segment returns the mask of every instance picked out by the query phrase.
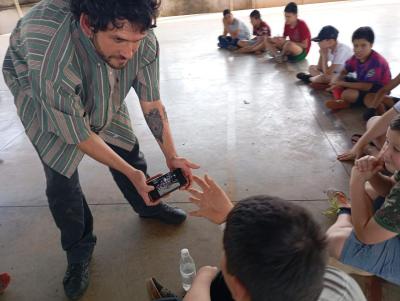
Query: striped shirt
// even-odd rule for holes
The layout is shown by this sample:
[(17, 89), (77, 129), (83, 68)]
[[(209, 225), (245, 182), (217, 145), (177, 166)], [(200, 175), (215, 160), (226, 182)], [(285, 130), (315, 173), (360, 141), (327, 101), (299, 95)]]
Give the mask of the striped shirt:
[(159, 53), (157, 39), (151, 29), (143, 40), (137, 52), (122, 70), (111, 69), (97, 53), (92, 43), (84, 34), (70, 11), (69, 0), (43, 0), (29, 11), (18, 23), (10, 37), (10, 43), (3, 65), (3, 72), (6, 83), (13, 94), (18, 113), (28, 136), (43, 162), (58, 173), (69, 177), (75, 172), (84, 154), (76, 145), (88, 138), (91, 131), (96, 132), (106, 142), (128, 150), (132, 149), (136, 142), (127, 108), (124, 100), (132, 86), (142, 102), (160, 100), (159, 83)]

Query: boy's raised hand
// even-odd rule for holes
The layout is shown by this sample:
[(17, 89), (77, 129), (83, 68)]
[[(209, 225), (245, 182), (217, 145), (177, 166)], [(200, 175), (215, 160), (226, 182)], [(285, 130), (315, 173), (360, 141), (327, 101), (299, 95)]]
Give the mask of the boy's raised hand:
[(190, 188), (188, 191), (191, 194), (190, 201), (197, 205), (199, 208), (197, 210), (190, 212), (190, 216), (204, 217), (214, 223), (219, 224), (223, 223), (225, 221), (228, 214), (234, 206), (231, 201), (221, 187), (216, 184), (214, 180), (207, 175), (205, 175), (204, 179), (196, 176), (193, 177), (194, 182), (200, 187), (202, 191)]
[(355, 161), (355, 165), (353, 169), (355, 169), (355, 171), (351, 173), (353, 174), (354, 173), (357, 177), (362, 179), (366, 181), (370, 180), (376, 173), (383, 169), (384, 165), (384, 164), (381, 153), (378, 157), (370, 156), (365, 156)]

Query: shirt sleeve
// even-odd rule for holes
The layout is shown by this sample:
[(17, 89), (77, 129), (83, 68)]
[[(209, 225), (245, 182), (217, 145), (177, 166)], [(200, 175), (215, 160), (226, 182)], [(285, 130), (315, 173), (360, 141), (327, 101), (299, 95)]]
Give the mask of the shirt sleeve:
[(353, 56), (345, 62), (345, 70), (350, 73), (355, 71), (354, 61), (354, 57)]
[(392, 189), (389, 194), (386, 198), (384, 203), (381, 208), (377, 211), (374, 216), (374, 220), (381, 226), (387, 230), (396, 233), (400, 233), (400, 185), (397, 183)]
[(160, 99), (159, 74), (159, 45), (154, 33), (144, 44), (140, 52), (140, 56), (139, 60), (141, 60), (143, 65), (140, 68), (136, 78), (133, 83), (133, 87), (141, 101), (149, 101), (147, 102), (155, 101)]
[(309, 43), (310, 41), (310, 33), (308, 28), (305, 22), (301, 22), (299, 28), (300, 38), (302, 43), (304, 40), (308, 40)]
[(381, 83), (384, 85), (388, 84), (391, 80), (391, 74), (389, 66), (387, 62), (385, 62), (385, 63), (382, 67), (381, 79)]

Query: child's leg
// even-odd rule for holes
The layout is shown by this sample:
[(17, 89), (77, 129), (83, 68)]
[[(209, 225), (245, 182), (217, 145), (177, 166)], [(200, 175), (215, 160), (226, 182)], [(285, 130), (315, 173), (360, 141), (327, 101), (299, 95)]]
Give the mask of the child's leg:
[(317, 65), (310, 65), (308, 70), (310, 75), (313, 77), (317, 76), (322, 74), (322, 72)]
[(282, 55), (288, 55), (295, 56), (299, 55), (303, 52), (303, 48), (302, 48), (298, 45), (297, 44), (290, 41), (286, 41), (283, 46), (282, 51)]
[[(379, 151), (383, 146), (384, 144), (386, 139), (385, 135), (382, 135), (376, 138), (372, 141), (373, 143), (378, 149)], [(367, 131), (375, 125), (381, 117), (382, 116), (374, 116), (367, 121), (366, 128)]]
[(341, 94), (342, 99), (348, 102), (349, 103), (355, 103), (357, 100), (359, 96), (359, 91), (354, 89), (346, 89), (342, 92), (342, 96)]
[(310, 78), (310, 81), (314, 83), (316, 83), (329, 84), (331, 80), (332, 76), (330, 75), (321, 74), (314, 76)]
[(328, 249), (329, 255), (339, 260), (342, 250), (347, 239), (351, 233), (353, 228), (351, 220), (351, 215), (347, 214), (339, 214), (337, 219), (335, 223), (328, 229), (326, 233), (328, 244)]
[(270, 55), (276, 56), (276, 55), (279, 49), (280, 50), (279, 46), (275, 43), (274, 44), (273, 39), (269, 38), (266, 38), (264, 42), (264, 49), (270, 52), (272, 54)]

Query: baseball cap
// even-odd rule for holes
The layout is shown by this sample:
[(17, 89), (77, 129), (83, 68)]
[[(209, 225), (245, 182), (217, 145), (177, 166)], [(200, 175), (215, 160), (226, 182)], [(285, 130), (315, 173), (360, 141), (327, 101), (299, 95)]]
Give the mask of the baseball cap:
[(329, 25), (328, 26), (324, 26), (320, 31), (317, 37), (313, 38), (312, 41), (317, 42), (328, 39), (337, 39), (339, 31), (334, 27)]

